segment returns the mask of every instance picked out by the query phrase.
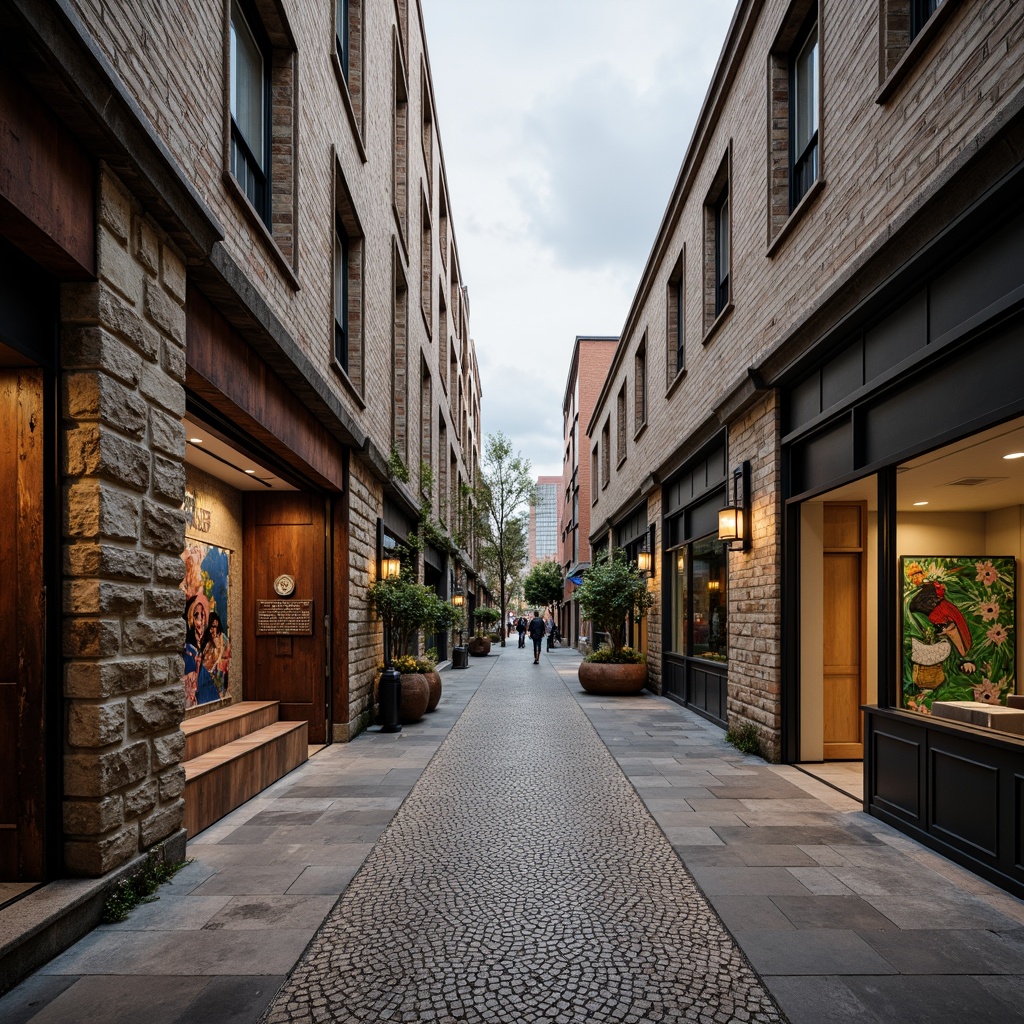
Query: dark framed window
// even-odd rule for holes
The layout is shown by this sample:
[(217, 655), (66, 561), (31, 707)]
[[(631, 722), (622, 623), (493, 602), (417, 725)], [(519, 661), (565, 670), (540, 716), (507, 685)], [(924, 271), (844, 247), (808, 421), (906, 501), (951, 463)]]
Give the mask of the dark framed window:
[(730, 302), (730, 264), (731, 260), (730, 229), (731, 220), (729, 187), (727, 182), (717, 200), (714, 210), (714, 311), (717, 318)]
[(335, 45), (338, 58), (344, 77), (348, 79), (350, 67), (350, 0), (335, 0)]
[(928, 21), (936, 12), (944, 0), (910, 0), (910, 39), (915, 38), (920, 32)]
[(634, 431), (638, 432), (647, 421), (648, 410), (647, 405), (647, 383), (646, 334), (636, 350), (634, 362)]
[(270, 129), (270, 78), (271, 60), (269, 44), (257, 22), (247, 17), (241, 5), (235, 0), (231, 7), (230, 32), (230, 112), (231, 124), (230, 169), (255, 210), (269, 228), (271, 222), (269, 177)]
[(674, 653), (720, 663), (727, 662), (727, 616), (728, 610), (727, 551), (714, 534), (680, 546), (669, 552), (671, 579), (671, 648)]
[(334, 329), (335, 335), (334, 346), (335, 358), (339, 366), (347, 372), (349, 371), (349, 293), (348, 270), (350, 251), (349, 240), (341, 225), (336, 225), (335, 234), (334, 267)]
[(790, 61), (789, 103), (790, 175), (790, 213), (796, 206), (819, 176), (819, 127), (818, 123), (819, 99), (818, 23), (816, 19), (801, 36)]

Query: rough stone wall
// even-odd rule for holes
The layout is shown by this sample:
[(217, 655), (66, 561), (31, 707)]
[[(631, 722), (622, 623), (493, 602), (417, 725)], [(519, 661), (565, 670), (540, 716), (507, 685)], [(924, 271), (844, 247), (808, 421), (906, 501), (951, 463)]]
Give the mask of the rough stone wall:
[(182, 717), (182, 577), (184, 464), (185, 268), (182, 260), (106, 167), (101, 169), (98, 199), (98, 282), (65, 285), (62, 294), (62, 481), (64, 504), (63, 592), (66, 719), (64, 782), (65, 867), (72, 874), (99, 876), (175, 834), (182, 825), (184, 783)]
[(374, 684), (383, 661), (383, 633), (368, 596), (368, 588), (375, 580), (377, 571), (376, 522), (383, 506), (383, 492), (380, 484), (355, 457), (350, 463), (349, 484), (349, 569), (350, 576), (349, 599), (349, 737), (336, 733), (335, 739), (350, 738), (371, 720), (374, 701)]
[(729, 425), (728, 449), (730, 466), (739, 466), (745, 459), (751, 462), (751, 548), (748, 552), (736, 551), (729, 554), (729, 611), (728, 718), (730, 728), (748, 721), (757, 725), (765, 757), (778, 762), (781, 756), (781, 649), (782, 503), (781, 492), (780, 404), (777, 392), (772, 392)]

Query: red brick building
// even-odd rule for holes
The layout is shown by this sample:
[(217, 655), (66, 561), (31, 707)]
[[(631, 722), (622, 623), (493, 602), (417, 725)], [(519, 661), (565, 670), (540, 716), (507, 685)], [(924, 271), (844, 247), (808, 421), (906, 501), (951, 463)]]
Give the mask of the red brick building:
[(577, 578), (590, 563), (590, 526), (592, 470), (588, 444), (585, 432), (616, 349), (617, 338), (576, 336), (563, 401), (563, 435), (564, 461), (561, 481), (560, 556), (566, 579), (559, 629), (568, 644), (575, 646), (580, 635), (587, 635), (589, 627), (580, 621), (579, 609), (573, 598), (575, 587), (572, 578)]

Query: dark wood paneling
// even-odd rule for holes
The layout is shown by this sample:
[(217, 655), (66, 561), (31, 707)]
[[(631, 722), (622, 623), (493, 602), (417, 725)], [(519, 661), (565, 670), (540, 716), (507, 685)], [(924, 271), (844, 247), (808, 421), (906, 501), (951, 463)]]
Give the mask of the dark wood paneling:
[(246, 430), (262, 444), (319, 486), (340, 491), (344, 481), (342, 447), (231, 325), (195, 287), (190, 285), (186, 310), (186, 386), (222, 414)]
[(935, 831), (953, 841), (965, 843), (993, 857), (998, 856), (997, 839), (999, 771), (994, 765), (982, 763), (972, 758), (961, 756), (948, 750), (937, 749), (932, 745), (930, 766), (932, 805), (930, 811), (930, 824)]
[[(865, 801), (866, 811), (1019, 896), (1024, 898), (1024, 742), (992, 730), (941, 722), (928, 716), (871, 707), (865, 709), (868, 738)], [(928, 809), (927, 815), (914, 813), (914, 808)]]
[(0, 525), (0, 638), (0, 732), (0, 880), (42, 880), (44, 871), (44, 824), (46, 771), (44, 737), (45, 678), (44, 486), (43, 371), (0, 369), (0, 493), (8, 497)]
[(724, 728), (727, 723), (727, 689), (728, 677), (726, 671), (708, 667), (698, 659), (675, 656), (666, 659), (663, 680), (664, 694)]
[(96, 176), (93, 161), (34, 94), (10, 70), (0, 69), (0, 233), (52, 274), (65, 279), (87, 279), (96, 275), (94, 203)]

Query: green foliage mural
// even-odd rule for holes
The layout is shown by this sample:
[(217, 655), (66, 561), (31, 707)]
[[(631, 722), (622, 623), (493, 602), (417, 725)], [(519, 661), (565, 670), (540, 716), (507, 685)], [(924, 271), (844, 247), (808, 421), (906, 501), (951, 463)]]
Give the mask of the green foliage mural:
[(1011, 556), (902, 556), (900, 570), (902, 593), (902, 692), (904, 708), (929, 714), (934, 700), (976, 701), (993, 704), (1005, 704), (1007, 694), (1015, 692), (1015, 587), (1016, 561)]

